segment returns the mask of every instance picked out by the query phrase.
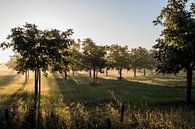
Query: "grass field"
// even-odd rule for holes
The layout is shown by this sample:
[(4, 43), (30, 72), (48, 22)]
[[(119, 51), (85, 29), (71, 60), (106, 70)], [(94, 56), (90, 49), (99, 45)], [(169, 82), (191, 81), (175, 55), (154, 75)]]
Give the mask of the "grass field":
[[(133, 73), (129, 71), (124, 71), (124, 80), (117, 80), (117, 71), (109, 71), (109, 77), (104, 74), (99, 74), (98, 82), (97, 86), (91, 83), (92, 79), (88, 77), (88, 73), (83, 71), (81, 72), (76, 72), (74, 76), (69, 72), (68, 80), (64, 80), (63, 75), (57, 74), (49, 74), (48, 77), (42, 77), (41, 109), (41, 117), (40, 117), (42, 125), (37, 128), (43, 129), (52, 128), (61, 129), (93, 129), (100, 129), (107, 128), (107, 118), (111, 119), (113, 129), (124, 128), (124, 129), (135, 128), (157, 128), (195, 128), (195, 106), (193, 102), (190, 106), (185, 104), (185, 96), (186, 94), (185, 89), (186, 78), (184, 73), (180, 73), (179, 75), (149, 75), (145, 76), (139, 71), (137, 78), (133, 78)], [(5, 121), (2, 115), (5, 108), (10, 110), (12, 118), (12, 127), (20, 129), (30, 127), (35, 128), (34, 120), (29, 120), (29, 114), (31, 111), (33, 104), (34, 80), (33, 72), (30, 73), (30, 77), (26, 83), (25, 80), (24, 75), (19, 75), (15, 72), (3, 66), (0, 70), (0, 127), (8, 127), (2, 124), (1, 121)], [(124, 123), (121, 125), (120, 118), (120, 110), (121, 102), (125, 103), (125, 110)], [(192, 100), (195, 101), (194, 86), (193, 84), (192, 95)], [(50, 112), (55, 112), (56, 117), (54, 117)], [(30, 118), (34, 118), (31, 114)]]
[[(109, 102), (116, 98), (125, 102), (126, 103), (137, 104), (160, 105), (165, 105), (181, 103), (185, 101), (186, 91), (185, 93), (186, 78), (184, 72), (176, 76), (174, 75), (151, 75), (143, 76), (142, 73), (138, 73), (138, 75), (135, 79), (132, 72), (125, 71), (123, 72), (124, 80), (117, 80), (117, 71), (109, 71), (109, 75), (99, 74), (98, 85), (92, 85), (89, 83), (93, 80), (88, 77), (88, 73), (84, 72), (78, 72), (73, 76), (70, 72), (68, 80), (64, 80), (63, 76), (58, 74), (50, 74), (47, 78), (42, 76), (42, 97), (48, 97), (51, 99), (62, 98), (65, 103), (77, 102), (81, 102), (93, 105), (104, 104), (105, 102)], [(7, 106), (14, 103), (16, 101), (30, 99), (30, 97), (25, 96), (32, 96), (34, 88), (34, 77), (32, 72), (28, 81), (24, 82), (24, 75), (17, 75), (14, 71), (4, 68), (2, 68), (0, 72), (0, 101), (1, 105)], [(195, 100), (194, 87), (192, 93), (192, 100)]]

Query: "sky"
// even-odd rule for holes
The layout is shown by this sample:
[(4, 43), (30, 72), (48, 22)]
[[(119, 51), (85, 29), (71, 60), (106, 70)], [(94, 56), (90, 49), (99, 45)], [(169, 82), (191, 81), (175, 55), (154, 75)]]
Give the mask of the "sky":
[[(113, 44), (128, 45), (129, 48), (134, 48), (140, 46), (150, 49), (155, 43), (155, 39), (157, 39), (160, 34), (161, 28), (153, 25), (152, 21), (159, 15), (160, 11), (166, 4), (166, 0), (0, 0), (0, 42), (5, 41), (7, 36), (10, 32), (11, 28), (24, 25), (26, 21), (27, 23), (35, 23), (39, 29), (48, 29), (55, 28), (64, 31), (71, 28), (74, 32), (73, 38), (82, 40), (89, 37), (95, 42), (100, 45), (108, 45)], [(9, 55), (14, 55), (11, 49), (4, 51), (0, 50), (0, 63), (9, 61)]]

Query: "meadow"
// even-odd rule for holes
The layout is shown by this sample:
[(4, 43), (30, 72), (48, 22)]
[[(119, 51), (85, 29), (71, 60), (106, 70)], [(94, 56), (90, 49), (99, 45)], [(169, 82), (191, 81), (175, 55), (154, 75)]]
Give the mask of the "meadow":
[[(30, 73), (30, 77), (26, 83), (24, 75), (19, 75), (14, 71), (1, 66), (0, 75), (0, 110), (1, 114), (0, 121), (1, 121), (0, 128), (60, 128), (79, 129), (117, 128), (191, 128), (195, 128), (195, 106), (193, 102), (191, 105), (186, 105), (185, 100), (185, 93), (186, 77), (184, 72), (181, 72), (178, 76), (173, 75), (151, 74), (149, 72), (145, 77), (141, 71), (139, 71), (136, 78), (133, 77), (133, 72), (129, 71), (123, 71), (124, 80), (117, 80), (118, 74), (116, 70), (110, 70), (108, 76), (100, 73), (96, 85), (90, 82), (92, 81), (87, 72), (83, 71), (76, 72), (73, 76), (71, 72), (68, 75), (68, 80), (64, 79), (63, 75), (57, 73), (53, 74), (49, 73), (48, 77), (42, 77), (42, 87), (40, 111), (38, 123), (34, 119), (33, 112), (33, 105), (34, 77), (32, 72)], [(9, 110), (9, 124), (5, 117), (6, 109)], [(192, 100), (195, 100), (194, 90), (194, 86), (193, 84), (192, 93)], [(40, 125), (37, 127), (34, 125)]]

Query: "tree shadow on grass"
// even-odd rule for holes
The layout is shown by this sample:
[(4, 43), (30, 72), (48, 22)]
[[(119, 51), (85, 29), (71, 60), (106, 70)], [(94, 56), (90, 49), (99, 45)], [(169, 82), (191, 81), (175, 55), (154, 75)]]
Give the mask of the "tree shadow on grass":
[[(63, 97), (65, 102), (71, 102), (73, 100), (77, 100), (75, 99), (79, 97), (79, 94), (77, 92), (76, 87), (80, 84), (78, 83), (77, 82), (72, 80), (72, 79), (65, 80), (64, 78), (59, 75), (55, 75), (54, 73), (53, 77), (49, 78), (47, 78), (47, 79), (49, 83), (48, 83), (50, 86), (51, 92), (58, 92), (53, 94), (54, 93), (50, 93), (54, 95), (54, 96), (59, 95), (59, 92)], [(56, 84), (52, 85), (51, 86), (52, 82), (56, 82)], [(58, 89), (58, 91), (55, 90)]]
[[(169, 85), (165, 86), (161, 86), (153, 84), (149, 84), (140, 82), (133, 81), (122, 79), (124, 80), (117, 80), (101, 78), (98, 78), (98, 82), (101, 84), (97, 86), (93, 86), (89, 85), (90, 81), (89, 77), (78, 74), (77, 76), (72, 77), (68, 80), (64, 80), (63, 78), (58, 78), (58, 76), (54, 76), (54, 77), (62, 95), (63, 95), (64, 99), (69, 99), (69, 102), (81, 102), (96, 106), (98, 104), (102, 104), (115, 100), (112, 98), (117, 98), (120, 100), (130, 104), (134, 105), (142, 106), (147, 104), (147, 106), (156, 107), (163, 107), (161, 108), (173, 106), (175, 107), (180, 106), (184, 106), (186, 105), (185, 100), (185, 96), (186, 92), (185, 89), (176, 87), (169, 86)], [(192, 104), (187, 106), (194, 107), (195, 105), (195, 97), (193, 94), (192, 98)], [(102, 94), (99, 99), (97, 94)], [(87, 95), (84, 94), (92, 94), (91, 96)], [(114, 96), (110, 94), (114, 92)], [(195, 91), (193, 90), (192, 90), (192, 94)], [(85, 96), (87, 96), (86, 98), (85, 100)]]
[(26, 91), (24, 91), (24, 89), (27, 83), (27, 81), (25, 81), (21, 87), (16, 91), (10, 95), (8, 96), (4, 96), (7, 98), (3, 99), (5, 100), (1, 102), (1, 105), (4, 107), (9, 107), (13, 105), (14, 105), (20, 101), (23, 102), (28, 100), (31, 95)]
[[(114, 80), (102, 78), (99, 78), (100, 82), (101, 82), (105, 85), (113, 87), (113, 89), (112, 89), (118, 97), (124, 101), (127, 101), (134, 104), (141, 105), (147, 104), (147, 106), (156, 107), (162, 107), (162, 108), (166, 107), (175, 106), (173, 107), (182, 106), (195, 107), (195, 95), (192, 94), (192, 103), (190, 104), (186, 104), (185, 98), (186, 94), (186, 92), (185, 88), (169, 86), (169, 85), (164, 86), (152, 84), (145, 83), (132, 81), (124, 79), (122, 80)], [(193, 88), (192, 93), (195, 91)], [(120, 87), (122, 88), (117, 88)]]
[[(186, 76), (184, 75), (176, 75), (172, 74), (170, 75), (157, 74), (153, 75), (141, 76), (134, 78), (132, 77), (127, 79), (131, 81), (147, 82), (146, 83), (149, 81), (149, 83), (155, 84), (161, 86), (167, 86), (179, 88), (186, 88)], [(195, 88), (195, 87), (194, 83), (193, 83), (192, 88)], [(194, 82), (195, 82), (195, 78), (193, 78), (193, 82)]]
[[(27, 81), (25, 81), (19, 89), (18, 89), (10, 95), (6, 96), (4, 96), (5, 98), (0, 104), (0, 123), (3, 123), (4, 120), (4, 124), (0, 124), (0, 128), (11, 128), (15, 129), (26, 128), (33, 129), (35, 128), (34, 123), (35, 125), (35, 111), (34, 106), (33, 95), (30, 93), (26, 91), (24, 91), (25, 86), (26, 88)], [(6, 109), (9, 111), (8, 116), (4, 115), (6, 113), (4, 113)], [(9, 119), (9, 121), (5, 120), (8, 119)]]
[(10, 83), (14, 81), (17, 76), (18, 75), (8, 75), (4, 76), (0, 76), (0, 87), (8, 86)]

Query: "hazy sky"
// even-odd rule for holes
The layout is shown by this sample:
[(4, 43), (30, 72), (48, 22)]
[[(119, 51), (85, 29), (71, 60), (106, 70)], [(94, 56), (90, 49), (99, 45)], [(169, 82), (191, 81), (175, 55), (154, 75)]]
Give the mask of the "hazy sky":
[[(45, 29), (56, 28), (63, 31), (69, 28), (74, 29), (74, 39), (80, 38), (82, 40), (88, 37), (92, 38), (97, 44), (112, 44), (117, 43), (123, 45), (127, 45), (132, 48), (140, 46), (148, 48), (151, 48), (160, 33), (160, 28), (154, 26), (152, 22), (158, 15), (163, 6), (166, 4), (166, 0), (0, 0), (0, 42), (4, 41), (10, 32), (11, 28), (24, 25), (25, 22), (34, 23), (41, 29)], [(4, 51), (0, 50), (0, 62), (6, 62), (10, 54), (12, 54), (11, 50)]]

